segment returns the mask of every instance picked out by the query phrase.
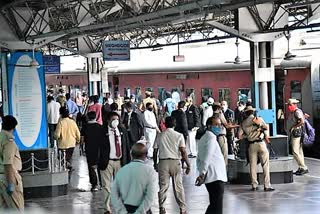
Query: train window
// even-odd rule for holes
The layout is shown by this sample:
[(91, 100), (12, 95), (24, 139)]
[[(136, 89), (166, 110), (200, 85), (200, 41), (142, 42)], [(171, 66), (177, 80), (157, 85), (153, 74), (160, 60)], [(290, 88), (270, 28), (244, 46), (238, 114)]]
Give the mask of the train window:
[(210, 97), (211, 96), (212, 98), (212, 93), (213, 93), (211, 88), (202, 88), (201, 91), (201, 96), (204, 97)]
[(193, 101), (194, 103), (195, 101), (195, 97), (196, 99), (195, 94), (195, 89), (191, 88), (187, 88), (189, 89), (186, 89), (186, 97), (191, 97)]
[(127, 88), (124, 88), (124, 97), (130, 97), (131, 93), (131, 92), (129, 87), (125, 87)]
[(227, 101), (227, 102), (229, 105), (231, 101), (230, 90), (229, 88), (223, 88), (219, 89), (219, 102), (223, 101)]
[(248, 100), (251, 100), (251, 90), (248, 88), (239, 88), (238, 91), (238, 101), (248, 102)]
[(136, 101), (139, 102), (141, 102), (142, 98), (141, 93), (141, 88), (140, 87), (136, 87), (135, 90)]
[(166, 99), (166, 89), (162, 87), (159, 87), (158, 90), (158, 98), (161, 103)]

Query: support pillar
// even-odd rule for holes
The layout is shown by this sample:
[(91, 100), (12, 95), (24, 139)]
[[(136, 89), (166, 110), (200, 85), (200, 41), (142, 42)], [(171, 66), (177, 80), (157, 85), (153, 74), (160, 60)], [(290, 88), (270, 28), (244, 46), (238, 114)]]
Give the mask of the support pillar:
[(98, 86), (101, 86), (102, 76), (101, 72), (103, 67), (103, 62), (102, 55), (100, 54), (94, 53), (92, 54), (88, 54), (87, 57), (87, 69), (89, 80), (89, 95), (96, 95), (101, 96), (102, 94), (101, 87)]

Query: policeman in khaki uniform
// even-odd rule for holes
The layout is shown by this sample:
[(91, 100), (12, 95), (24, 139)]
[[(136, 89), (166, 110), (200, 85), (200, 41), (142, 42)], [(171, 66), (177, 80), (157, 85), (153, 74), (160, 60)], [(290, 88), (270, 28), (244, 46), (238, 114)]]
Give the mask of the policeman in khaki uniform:
[(156, 114), (156, 116), (158, 111), (156, 102), (152, 97), (151, 99), (152, 92), (150, 91), (146, 91), (145, 93), (146, 97), (147, 98), (143, 99), (139, 106), (139, 110), (141, 111), (145, 111), (146, 109), (147, 102), (148, 103), (152, 103), (153, 107), (154, 107), (154, 111)]
[(22, 169), (22, 164), (19, 151), (17, 146), (14, 141), (13, 132), (17, 124), (17, 120), (12, 116), (8, 115), (8, 116), (3, 117), (2, 127), (2, 131), (0, 133), (0, 209), (2, 208), (17, 209), (21, 211), (24, 209), (24, 205), (23, 188), (22, 181), (21, 177), (18, 172)]
[(242, 123), (239, 130), (239, 139), (246, 138), (249, 144), (249, 153), (250, 171), (252, 186), (252, 191), (258, 191), (257, 171), (257, 167), (258, 155), (260, 156), (261, 164), (263, 169), (264, 181), (264, 191), (274, 191), (275, 189), (271, 187), (270, 181), (269, 164), (269, 153), (267, 148), (266, 143), (270, 143), (268, 137), (268, 132), (267, 134), (268, 127), (262, 118), (253, 116), (255, 109), (251, 106), (247, 106), (244, 111), (246, 118)]

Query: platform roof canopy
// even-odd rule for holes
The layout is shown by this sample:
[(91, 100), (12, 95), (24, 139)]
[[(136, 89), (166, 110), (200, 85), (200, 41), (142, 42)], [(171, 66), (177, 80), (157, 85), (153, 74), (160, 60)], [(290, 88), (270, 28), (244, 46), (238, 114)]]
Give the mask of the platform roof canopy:
[[(101, 41), (119, 39), (130, 40), (132, 48), (152, 48), (167, 45), (221, 39), (235, 36), (247, 41), (258, 41), (262, 39), (275, 39), (280, 37), (284, 30), (291, 30), (299, 28), (317, 28), (320, 24), (316, 21), (319, 17), (320, 0), (280, 0), (276, 1), (268, 0), (143, 0), (13, 0), (0, 0), (0, 21), (1, 25), (0, 38), (0, 46), (9, 49), (29, 49), (33, 46), (54, 54), (83, 54), (101, 51)], [(247, 17), (254, 21), (246, 23)], [(265, 6), (261, 7), (261, 4), (267, 4), (268, 11)], [(160, 38), (163, 43), (158, 43)], [(262, 33), (268, 36), (261, 36)]]

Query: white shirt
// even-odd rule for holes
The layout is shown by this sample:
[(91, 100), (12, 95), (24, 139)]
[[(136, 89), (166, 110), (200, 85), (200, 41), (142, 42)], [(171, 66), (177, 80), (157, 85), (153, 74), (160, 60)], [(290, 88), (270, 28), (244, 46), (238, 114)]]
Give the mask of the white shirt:
[(53, 100), (51, 102), (47, 103), (47, 122), (50, 124), (58, 124), (58, 123), (60, 116), (59, 110), (60, 108), (60, 104), (57, 102)]
[(177, 132), (172, 128), (168, 128), (163, 132), (159, 134), (158, 135), (154, 144), (153, 148), (155, 149), (159, 149), (159, 159), (169, 159), (167, 158), (176, 159), (181, 159), (180, 150), (179, 152), (179, 147), (185, 147), (185, 141), (183, 136), (181, 133)]
[(126, 214), (128, 213), (124, 205), (124, 204), (139, 207), (134, 214), (145, 214), (151, 207), (156, 197), (157, 189), (157, 183), (158, 183), (156, 174), (153, 168), (140, 160), (134, 160), (123, 167), (118, 171), (112, 184), (111, 193), (111, 202), (113, 209), (113, 213), (120, 214)]
[(113, 99), (112, 98), (108, 98), (108, 100), (107, 100), (109, 105), (111, 105), (113, 103)]
[(132, 114), (133, 111), (132, 110), (129, 114), (128, 112), (128, 124), (126, 124), (130, 127), (131, 118)]
[(145, 126), (148, 128), (153, 127), (157, 127), (157, 123), (155, 115), (152, 111), (146, 110), (145, 110), (143, 114), (144, 114)]
[(227, 180), (227, 176), (224, 158), (222, 154), (221, 150), (217, 141), (216, 135), (215, 135), (210, 131), (206, 131), (205, 135), (203, 135), (198, 143), (197, 170), (198, 168), (199, 173), (207, 174), (206, 178), (205, 183), (209, 183), (220, 180), (221, 181), (226, 182)]
[(172, 96), (171, 96), (173, 100), (175, 103), (179, 103), (180, 101), (180, 94), (176, 91), (175, 90), (172, 94)]
[(108, 125), (108, 130), (110, 146), (110, 153), (109, 158), (112, 159), (120, 159), (122, 157), (121, 142), (121, 136), (118, 128), (115, 129), (116, 133), (117, 137), (118, 136), (120, 147), (121, 154), (119, 158), (118, 156), (117, 158), (116, 153), (115, 141), (114, 130), (110, 127)]
[(213, 115), (213, 111), (212, 106), (207, 106), (203, 111), (203, 116), (202, 123), (205, 127), (208, 118), (212, 117)]

